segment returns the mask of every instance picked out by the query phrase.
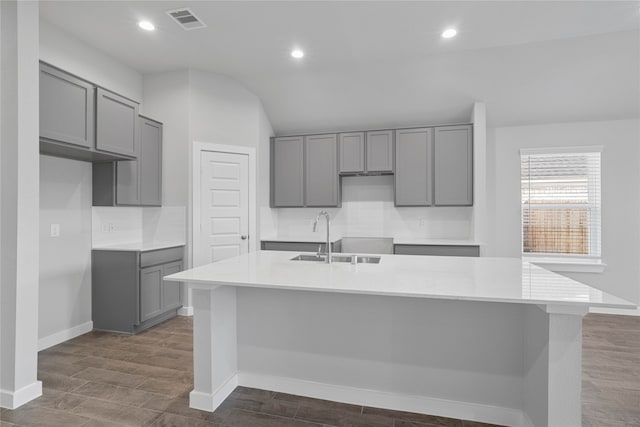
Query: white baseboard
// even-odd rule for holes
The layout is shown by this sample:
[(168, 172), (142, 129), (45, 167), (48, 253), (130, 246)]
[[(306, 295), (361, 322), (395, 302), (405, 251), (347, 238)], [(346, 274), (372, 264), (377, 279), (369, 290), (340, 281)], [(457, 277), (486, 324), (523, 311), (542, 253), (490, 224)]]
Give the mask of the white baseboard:
[(228, 380), (213, 393), (211, 394), (194, 391), (190, 391), (190, 397), (189, 404), (190, 408), (211, 412), (215, 411), (218, 407), (233, 391), (238, 385), (238, 375), (236, 374), (231, 376)]
[(76, 337), (84, 334), (93, 330), (93, 321), (87, 322), (73, 327), (50, 335), (39, 339), (38, 344), (38, 351), (40, 351), (61, 343)]
[(194, 310), (192, 306), (186, 307), (184, 306), (179, 309), (178, 308), (177, 314), (181, 316), (193, 316)]
[(28, 402), (42, 395), (42, 381), (35, 381), (35, 382), (13, 392), (5, 390), (0, 390), (0, 407), (10, 409), (15, 409)]
[(386, 409), (412, 412), (515, 427), (530, 427), (531, 423), (523, 412), (516, 409), (486, 405), (474, 403), (387, 392), (328, 384), (291, 378), (242, 372), (238, 374), (238, 385), (327, 400)]
[(632, 309), (624, 309), (608, 308), (594, 307), (590, 307), (589, 312), (592, 313), (604, 314), (621, 315), (636, 316), (640, 316), (640, 308)]

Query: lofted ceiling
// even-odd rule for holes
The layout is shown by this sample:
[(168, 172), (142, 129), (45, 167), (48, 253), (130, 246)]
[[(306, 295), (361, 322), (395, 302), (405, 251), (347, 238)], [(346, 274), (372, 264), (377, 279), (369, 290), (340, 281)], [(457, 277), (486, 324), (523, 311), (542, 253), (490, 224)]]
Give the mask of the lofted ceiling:
[[(491, 123), (496, 126), (534, 123), (638, 117), (640, 113), (640, 44), (639, 37), (640, 1), (256, 1), (43, 1), (40, 5), (40, 17), (144, 74), (190, 67), (231, 76), (260, 97), (277, 134), (468, 121), (472, 101), (486, 101)], [(164, 11), (188, 6), (208, 27), (186, 32), (169, 18)], [(146, 33), (135, 25), (139, 19), (150, 19), (158, 30)], [(458, 28), (458, 36), (447, 41), (440, 37), (441, 31), (450, 26)], [(294, 46), (305, 50), (304, 59), (295, 61), (289, 54)]]

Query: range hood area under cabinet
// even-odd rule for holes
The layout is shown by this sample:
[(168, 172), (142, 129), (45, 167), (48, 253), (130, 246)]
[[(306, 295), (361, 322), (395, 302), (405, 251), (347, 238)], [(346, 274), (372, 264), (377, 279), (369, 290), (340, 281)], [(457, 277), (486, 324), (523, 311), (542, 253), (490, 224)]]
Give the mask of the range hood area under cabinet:
[(137, 157), (137, 129), (138, 103), (99, 87), (89, 82), (44, 63), (40, 63), (40, 153), (60, 157), (92, 162), (101, 162), (132, 159)]
[(471, 125), (449, 125), (432, 127), (281, 137), (271, 139), (271, 207), (339, 207), (341, 202), (340, 176), (394, 174), (394, 206), (473, 206), (473, 141)]

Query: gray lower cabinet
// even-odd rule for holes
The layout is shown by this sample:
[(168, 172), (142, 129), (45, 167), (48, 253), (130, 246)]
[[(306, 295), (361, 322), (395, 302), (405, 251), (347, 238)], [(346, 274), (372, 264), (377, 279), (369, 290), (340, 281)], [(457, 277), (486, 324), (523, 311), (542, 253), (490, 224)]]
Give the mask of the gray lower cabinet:
[(304, 207), (304, 137), (299, 137), (282, 137), (273, 139), (271, 149), (271, 203), (272, 207)]
[(473, 153), (472, 128), (469, 124), (461, 126), (435, 127), (434, 146), (434, 205), (439, 206), (469, 206), (473, 204)]
[(390, 130), (384, 130), (382, 131), (375, 131), (343, 133), (339, 134), (339, 173), (344, 174), (355, 174), (370, 173), (374, 174), (389, 173), (393, 173), (394, 132)]
[(432, 176), (433, 158), (433, 128), (417, 128), (415, 129), (404, 129), (395, 131), (395, 206), (429, 206), (433, 204), (432, 190), (433, 180)]
[(475, 245), (418, 245), (398, 244), (394, 244), (394, 254), (405, 255), (420, 255), (443, 256), (479, 257), (479, 246)]
[(138, 158), (134, 160), (109, 163), (93, 163), (93, 206), (161, 206), (162, 186), (162, 123), (140, 116), (139, 120), (140, 140), (139, 144), (140, 148)]
[[(326, 252), (326, 243), (298, 242), (268, 241), (263, 240), (261, 243), (261, 250), (286, 251), (309, 252)], [(331, 243), (332, 252), (336, 253), (341, 252), (341, 240), (336, 241)]]
[(162, 277), (182, 270), (184, 246), (148, 251), (92, 250), (92, 313), (94, 329), (130, 333), (136, 333), (175, 316), (179, 307), (181, 307), (180, 285), (174, 282), (164, 282)]
[(40, 131), (40, 138), (75, 145), (81, 147), (90, 148), (94, 147), (95, 129), (94, 125), (95, 109), (95, 87), (91, 84), (45, 64), (40, 64), (40, 104), (39, 109)]
[(305, 167), (304, 171), (305, 179), (305, 206), (310, 207), (335, 207), (340, 205), (340, 188), (337, 167), (337, 134), (326, 134), (324, 135), (315, 135), (305, 136)]
[(96, 148), (100, 150), (135, 157), (138, 153), (138, 103), (104, 89), (98, 87), (97, 91), (96, 108)]

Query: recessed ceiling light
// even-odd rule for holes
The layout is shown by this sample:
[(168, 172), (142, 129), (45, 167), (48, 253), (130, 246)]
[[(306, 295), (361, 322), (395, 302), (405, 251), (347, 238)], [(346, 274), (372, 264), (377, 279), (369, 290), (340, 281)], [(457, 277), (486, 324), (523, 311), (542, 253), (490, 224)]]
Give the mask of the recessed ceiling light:
[(155, 30), (155, 26), (149, 21), (145, 20), (142, 20), (138, 22), (138, 26), (142, 29), (146, 30), (147, 31), (151, 31)]
[(450, 29), (447, 29), (441, 34), (442, 38), (448, 39), (451, 38), (455, 37), (457, 33), (457, 30), (453, 28), (448, 28)]
[(294, 49), (293, 51), (292, 49), (291, 56), (294, 58), (299, 59), (304, 57), (304, 53), (302, 50), (298, 49)]

